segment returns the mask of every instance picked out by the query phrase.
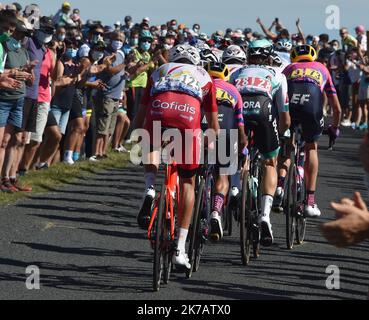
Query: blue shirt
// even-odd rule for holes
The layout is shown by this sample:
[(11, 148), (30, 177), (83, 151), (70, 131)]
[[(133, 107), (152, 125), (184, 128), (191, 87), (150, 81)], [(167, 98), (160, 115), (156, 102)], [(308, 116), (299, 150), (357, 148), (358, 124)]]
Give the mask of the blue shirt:
[(31, 38), (29, 38), (25, 46), (28, 52), (28, 54), (30, 61), (38, 60), (38, 64), (35, 66), (34, 71), (34, 81), (32, 86), (30, 87), (26, 87), (26, 97), (35, 100), (39, 99), (38, 98), (38, 91), (40, 79), (41, 67), (45, 56), (46, 50), (46, 48), (35, 39)]
[[(125, 71), (124, 69), (115, 75), (111, 75), (104, 71), (99, 77), (107, 86), (107, 89), (104, 89), (102, 92), (105, 97), (119, 100), (125, 87)], [(125, 59), (124, 53), (119, 49), (116, 53), (116, 60), (112, 63), (112, 67), (114, 67), (124, 63)], [(108, 51), (105, 52), (105, 57), (111, 55), (112, 53)]]

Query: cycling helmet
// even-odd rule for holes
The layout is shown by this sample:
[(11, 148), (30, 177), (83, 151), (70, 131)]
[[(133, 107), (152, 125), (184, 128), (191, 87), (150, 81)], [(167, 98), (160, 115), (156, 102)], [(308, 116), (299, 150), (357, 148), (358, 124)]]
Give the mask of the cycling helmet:
[(275, 52), (270, 55), (270, 58), (271, 56), (273, 62), (273, 66), (279, 67), (282, 66), (283, 63), (279, 55)]
[(262, 56), (266, 58), (270, 56), (274, 51), (273, 44), (266, 39), (260, 39), (262, 40), (257, 40), (250, 42), (248, 49), (249, 56), (251, 57), (258, 56)]
[(201, 60), (207, 62), (207, 63), (211, 62), (215, 63), (220, 62), (217, 56), (209, 49), (205, 49), (201, 51), (200, 52), (200, 56)]
[(281, 39), (279, 40), (278, 40), (275, 46), (276, 50), (279, 51), (283, 51), (287, 52), (291, 51), (292, 47), (292, 42), (288, 39)]
[(230, 72), (226, 64), (218, 62), (212, 62), (207, 65), (207, 71), (211, 77), (221, 79), (225, 81), (228, 81), (230, 74)]
[(206, 43), (202, 41), (196, 41), (198, 42), (194, 45), (193, 46), (200, 52), (204, 50), (210, 50), (210, 46)]
[(199, 39), (205, 41), (209, 40), (207, 34), (205, 33), (200, 33), (198, 37)]
[(317, 58), (317, 53), (315, 49), (312, 46), (308, 45), (301, 45), (296, 47), (295, 47), (290, 54), (291, 60), (294, 64), (296, 62), (307, 61), (314, 62)]
[(194, 65), (198, 65), (200, 62), (200, 55), (197, 49), (189, 45), (185, 44), (181, 44), (174, 47), (170, 50), (169, 55), (169, 61), (171, 62), (175, 62), (180, 60), (183, 59), (187, 60), (188, 62)]
[(233, 60), (237, 61), (242, 64), (246, 62), (247, 60), (246, 54), (245, 53), (239, 46), (235, 45), (231, 45), (223, 52), (222, 59), (223, 63), (227, 63), (228, 61)]

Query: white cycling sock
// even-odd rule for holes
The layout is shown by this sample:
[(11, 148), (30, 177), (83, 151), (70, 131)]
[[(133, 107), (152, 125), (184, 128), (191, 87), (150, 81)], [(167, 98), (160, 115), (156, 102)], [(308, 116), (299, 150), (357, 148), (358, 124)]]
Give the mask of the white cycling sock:
[(145, 178), (145, 188), (148, 189), (150, 187), (155, 185), (156, 175), (156, 173), (152, 172), (145, 172), (144, 176)]
[(188, 229), (180, 228), (179, 227), (179, 232), (178, 245), (177, 249), (182, 253), (185, 253), (185, 246), (187, 238), (188, 233)]
[(273, 203), (273, 196), (269, 195), (264, 195), (262, 196), (261, 207), (261, 214), (264, 218), (265, 217), (269, 218), (271, 210)]
[(74, 152), (70, 150), (66, 150), (68, 151), (65, 151), (64, 156), (64, 160), (68, 159), (72, 159), (73, 153)]

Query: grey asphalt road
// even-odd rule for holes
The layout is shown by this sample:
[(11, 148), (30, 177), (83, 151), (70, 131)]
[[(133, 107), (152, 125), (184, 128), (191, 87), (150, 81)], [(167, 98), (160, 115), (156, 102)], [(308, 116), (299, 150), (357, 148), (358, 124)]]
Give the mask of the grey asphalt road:
[[(357, 155), (362, 134), (346, 130), (333, 152), (326, 151), (327, 137), (322, 137), (320, 155), (321, 163), (317, 199), (323, 213), (322, 218), (308, 222), (306, 242), (290, 251), (285, 247), (284, 216), (272, 215), (276, 244), (270, 248), (263, 249), (260, 258), (251, 262), (247, 268), (241, 265), (239, 252), (238, 231), (217, 245), (207, 245), (199, 272), (188, 280), (181, 274), (173, 274), (171, 282), (157, 293), (152, 293), (152, 251), (143, 231), (138, 230), (135, 219), (144, 185), (142, 169), (134, 167), (104, 172), (42, 195), (35, 195), (30, 198), (0, 209), (0, 299), (112, 299), (131, 300), (176, 299), (180, 300), (247, 299), (367, 299), (369, 288), (369, 242), (346, 249), (337, 249), (327, 244), (318, 230), (318, 224), (334, 218), (328, 202), (352, 195), (354, 190), (360, 190), (367, 196), (362, 180), (363, 175)], [(40, 290), (28, 290), (26, 284), (26, 268), (33, 265), (40, 269)], [(326, 268), (331, 265), (338, 266), (340, 273), (340, 289), (328, 290), (326, 286), (327, 277)]]

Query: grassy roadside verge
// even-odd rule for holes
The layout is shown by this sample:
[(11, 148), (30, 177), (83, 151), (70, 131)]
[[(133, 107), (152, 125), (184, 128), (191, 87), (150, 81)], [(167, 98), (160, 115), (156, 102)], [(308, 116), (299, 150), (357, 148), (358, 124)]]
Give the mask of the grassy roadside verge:
[(110, 152), (107, 159), (98, 162), (82, 161), (77, 162), (74, 166), (69, 166), (62, 163), (59, 163), (46, 170), (34, 171), (28, 173), (25, 177), (21, 177), (20, 180), (21, 184), (25, 184), (31, 186), (34, 190), (30, 193), (17, 192), (12, 194), (8, 193), (0, 192), (0, 206), (4, 206), (15, 202), (20, 199), (28, 197), (35, 194), (47, 192), (56, 187), (73, 182), (76, 179), (92, 175), (102, 170), (112, 168), (121, 168), (127, 166), (129, 163), (129, 153), (122, 154)]

